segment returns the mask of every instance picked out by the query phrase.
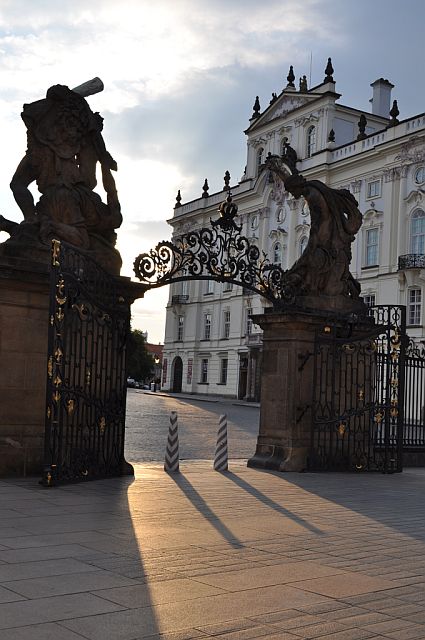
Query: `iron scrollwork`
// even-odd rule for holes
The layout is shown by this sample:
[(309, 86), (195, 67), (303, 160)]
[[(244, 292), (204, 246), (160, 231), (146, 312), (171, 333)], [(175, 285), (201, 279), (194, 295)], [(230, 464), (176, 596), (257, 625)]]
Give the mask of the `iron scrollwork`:
[(140, 254), (135, 260), (134, 269), (136, 276), (150, 288), (157, 288), (169, 283), (190, 279), (206, 280), (211, 279), (221, 282), (228, 282), (245, 287), (265, 297), (276, 306), (283, 302), (291, 304), (296, 296), (294, 290), (285, 280), (285, 272), (279, 265), (271, 263), (265, 253), (241, 234), (242, 227), (237, 225), (234, 220), (238, 208), (233, 202), (230, 194), (220, 208), (220, 218), (211, 222), (211, 228), (203, 228), (191, 231), (171, 241), (163, 241), (147, 253)]

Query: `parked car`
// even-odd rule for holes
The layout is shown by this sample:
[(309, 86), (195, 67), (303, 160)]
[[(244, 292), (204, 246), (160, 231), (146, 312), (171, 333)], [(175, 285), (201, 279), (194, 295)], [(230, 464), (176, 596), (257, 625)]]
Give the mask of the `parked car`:
[(134, 378), (128, 377), (127, 380), (127, 387), (134, 388), (136, 388), (136, 382)]

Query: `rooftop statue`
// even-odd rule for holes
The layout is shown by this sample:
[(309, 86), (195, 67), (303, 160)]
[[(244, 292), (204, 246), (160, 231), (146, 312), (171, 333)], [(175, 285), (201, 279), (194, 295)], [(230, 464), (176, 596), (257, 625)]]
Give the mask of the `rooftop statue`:
[[(15, 199), (23, 214), (25, 220), (19, 225), (0, 217), (0, 229), (8, 232), (11, 238), (0, 246), (0, 252), (9, 256), (18, 255), (41, 260), (44, 248), (50, 247), (50, 241), (54, 238), (65, 241), (88, 253), (109, 272), (119, 275), (121, 259), (115, 247), (116, 237), (115, 229), (121, 225), (122, 219), (115, 183), (112, 172), (117, 170), (117, 164), (107, 150), (102, 136), (103, 120), (99, 114), (92, 111), (84, 97), (102, 90), (104, 85), (98, 78), (72, 89), (62, 85), (55, 85), (49, 88), (45, 98), (29, 104), (25, 104), (21, 116), (27, 128), (27, 150), (14, 175), (10, 185)], [(107, 204), (103, 203), (100, 196), (95, 192), (97, 163), (100, 163), (103, 186), (107, 195)], [(41, 194), (39, 201), (35, 204), (29, 186), (35, 181)]]
[(266, 164), (268, 168), (282, 179), (286, 190), (297, 200), (303, 196), (309, 208), (311, 224), (308, 242), (303, 253), (283, 277), (286, 284), (295, 292), (297, 303), (310, 308), (321, 309), (331, 309), (342, 312), (357, 311), (364, 311), (364, 306), (360, 296), (360, 284), (351, 274), (349, 268), (352, 256), (351, 245), (362, 224), (362, 215), (352, 194), (347, 189), (334, 189), (317, 180), (308, 181), (298, 173), (290, 174), (285, 165), (279, 157), (268, 157)]

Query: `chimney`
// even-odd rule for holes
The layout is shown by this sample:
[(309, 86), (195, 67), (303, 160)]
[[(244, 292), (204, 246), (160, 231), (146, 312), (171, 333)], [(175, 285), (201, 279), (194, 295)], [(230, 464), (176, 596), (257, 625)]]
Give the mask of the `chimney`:
[(370, 85), (373, 89), (373, 97), (369, 100), (372, 104), (372, 114), (388, 118), (389, 118), (389, 114), (391, 101), (391, 91), (394, 87), (394, 85), (386, 79), (380, 78)]

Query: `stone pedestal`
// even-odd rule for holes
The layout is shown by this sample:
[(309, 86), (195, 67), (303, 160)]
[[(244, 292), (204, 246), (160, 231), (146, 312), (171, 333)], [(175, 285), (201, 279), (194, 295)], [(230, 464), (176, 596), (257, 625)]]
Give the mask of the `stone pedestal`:
[(248, 466), (283, 471), (301, 471), (306, 468), (311, 438), (311, 408), (313, 389), (313, 358), (315, 331), (326, 324), (326, 317), (309, 315), (295, 312), (285, 314), (273, 313), (254, 316), (254, 322), (263, 328), (263, 360), (261, 390), (260, 426), (255, 455), (248, 462)]
[(0, 476), (39, 473), (42, 468), (44, 441), (44, 425), (49, 293), (49, 273), (46, 265), (1, 256), (0, 261)]

